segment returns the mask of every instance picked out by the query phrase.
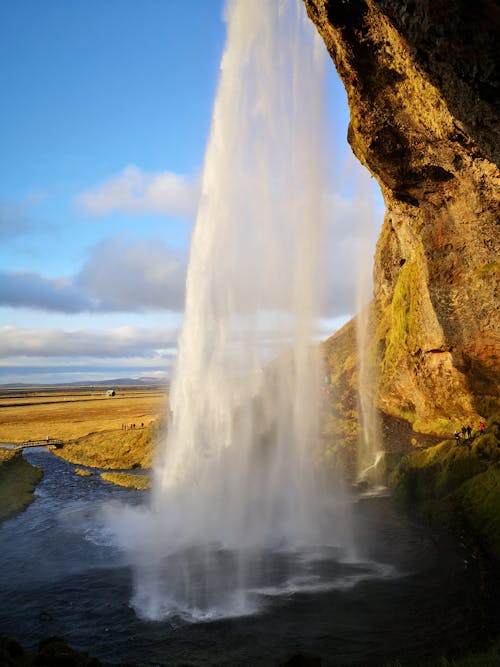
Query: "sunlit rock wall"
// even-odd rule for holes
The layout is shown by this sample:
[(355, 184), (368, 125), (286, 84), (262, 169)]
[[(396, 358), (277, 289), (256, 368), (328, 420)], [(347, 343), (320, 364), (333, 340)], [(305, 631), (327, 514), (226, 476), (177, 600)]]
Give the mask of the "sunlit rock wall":
[(354, 153), (378, 180), (388, 209), (377, 247), (374, 275), (377, 328), (374, 334), (380, 371), (380, 407), (388, 413), (409, 419), (416, 430), (446, 432), (448, 420), (472, 420), (490, 411), (492, 397), (498, 396), (499, 362), (499, 212), (500, 176), (498, 165), (500, 147), (499, 78), (500, 11), (495, 1), (403, 0), (304, 0), (309, 16), (316, 25), (346, 87), (351, 113), (348, 138)]

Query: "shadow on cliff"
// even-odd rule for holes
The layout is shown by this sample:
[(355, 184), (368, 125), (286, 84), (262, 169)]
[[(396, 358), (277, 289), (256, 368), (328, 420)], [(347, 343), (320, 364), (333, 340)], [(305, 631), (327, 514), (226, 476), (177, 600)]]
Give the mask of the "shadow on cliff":
[(414, 59), (441, 93), (450, 111), (463, 125), (465, 133), (457, 126), (455, 139), (465, 145), (472, 139), (481, 155), (498, 164), (500, 143), (499, 138), (498, 113), (500, 82), (498, 47), (500, 40), (500, 8), (496, 0), (482, 0), (473, 4), (465, 2), (448, 3), (431, 0), (421, 0), (417, 2), (388, 2), (383, 0), (378, 3), (387, 14), (393, 24), (408, 43)]

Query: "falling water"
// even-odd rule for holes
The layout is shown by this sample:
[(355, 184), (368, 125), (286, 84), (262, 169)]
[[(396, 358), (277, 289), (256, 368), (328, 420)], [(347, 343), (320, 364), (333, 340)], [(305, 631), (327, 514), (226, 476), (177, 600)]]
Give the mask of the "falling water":
[(372, 220), (374, 204), (371, 184), (364, 179), (358, 178), (358, 195), (356, 199), (356, 217), (359, 230), (359, 236), (357, 252), (357, 315), (355, 319), (357, 351), (358, 389), (358, 410), (360, 429), (358, 440), (357, 461), (358, 482), (369, 485), (372, 489), (383, 488), (385, 477), (385, 455), (381, 447), (380, 419), (377, 409), (378, 377), (377, 357), (375, 348), (374, 315), (371, 302), (372, 284), (370, 272), (373, 263), (370, 254), (373, 244), (368, 232), (373, 226)]
[(136, 528), (134, 607), (147, 618), (160, 618), (174, 613), (197, 618), (252, 612), (258, 590), (282, 590), (305, 579), (296, 562), (304, 562), (319, 545), (338, 550), (348, 543), (342, 503), (332, 495), (333, 481), (322, 477), (318, 438), (319, 360), (313, 345), (321, 294), (322, 194), (324, 190), (322, 102), (324, 50), (300, 3), (290, 0), (233, 0), (226, 5), (227, 41), (222, 63), (202, 181), (202, 195), (191, 243), (185, 314), (174, 381), (171, 388), (168, 439), (156, 462), (151, 505)]

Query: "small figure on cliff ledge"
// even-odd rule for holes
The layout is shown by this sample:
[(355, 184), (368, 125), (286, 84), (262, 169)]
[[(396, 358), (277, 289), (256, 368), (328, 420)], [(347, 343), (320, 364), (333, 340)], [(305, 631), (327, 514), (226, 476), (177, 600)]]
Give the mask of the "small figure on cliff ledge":
[(483, 434), (485, 431), (485, 423), (482, 421), (480, 421), (479, 426), (480, 434)]
[(460, 436), (458, 431), (456, 430), (455, 429), (454, 435), (455, 441), (456, 439), (456, 444), (459, 445), (460, 443)]

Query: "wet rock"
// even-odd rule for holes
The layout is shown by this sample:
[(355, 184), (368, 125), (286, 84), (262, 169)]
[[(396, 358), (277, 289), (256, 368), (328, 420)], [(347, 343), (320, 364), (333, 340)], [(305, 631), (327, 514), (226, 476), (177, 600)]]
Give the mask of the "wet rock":
[(301, 652), (297, 652), (285, 658), (279, 663), (280, 667), (321, 667), (322, 662), (321, 657), (310, 654)]
[(13, 638), (8, 636), (2, 635), (0, 638), (0, 656), (3, 656), (5, 658), (16, 658), (20, 657), (24, 655), (24, 650), (21, 644), (17, 640)]

